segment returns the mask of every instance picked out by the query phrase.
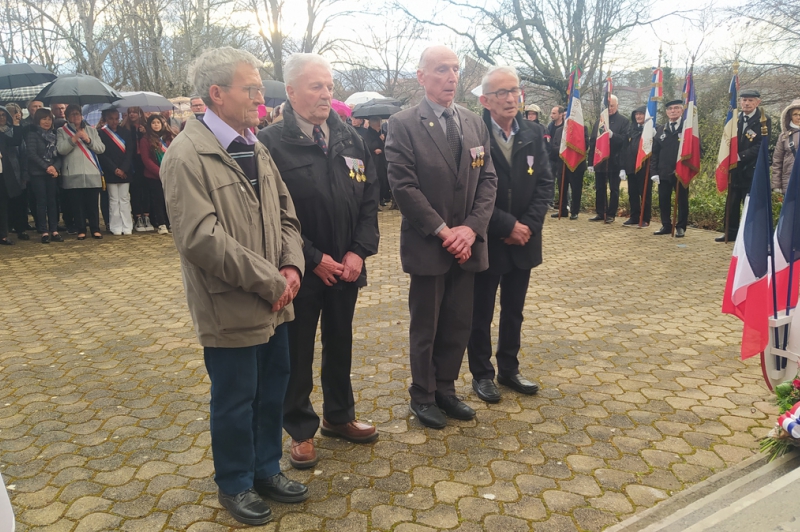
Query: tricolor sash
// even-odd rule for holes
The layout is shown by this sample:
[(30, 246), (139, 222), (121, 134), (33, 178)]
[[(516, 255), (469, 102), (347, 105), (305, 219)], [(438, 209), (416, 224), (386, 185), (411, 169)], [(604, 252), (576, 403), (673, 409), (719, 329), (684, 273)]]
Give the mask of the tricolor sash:
[[(82, 152), (98, 170), (102, 174), (102, 170), (100, 166), (99, 161), (95, 153), (91, 150), (86, 147), (83, 141), (79, 141), (76, 145)], [(62, 128), (68, 136), (68, 137), (72, 138), (76, 136), (76, 131), (72, 129), (71, 124), (67, 123)]]
[(112, 130), (105, 124), (101, 129), (106, 132), (112, 140), (123, 153), (127, 152), (126, 151), (126, 144), (124, 140), (117, 133)]

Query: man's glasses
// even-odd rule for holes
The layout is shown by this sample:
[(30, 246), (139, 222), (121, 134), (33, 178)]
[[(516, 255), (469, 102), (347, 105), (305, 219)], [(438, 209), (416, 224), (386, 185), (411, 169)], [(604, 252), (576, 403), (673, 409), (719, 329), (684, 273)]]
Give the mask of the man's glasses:
[[(241, 88), (247, 91), (249, 99), (254, 100), (258, 94), (264, 95), (265, 90), (263, 86), (242, 86)], [(233, 88), (233, 85), (220, 85), (218, 86), (229, 88)]]
[(500, 89), (496, 91), (484, 93), (487, 96), (495, 94), (499, 99), (504, 99), (510, 94), (516, 97), (521, 93), (521, 87), (515, 87), (511, 89)]

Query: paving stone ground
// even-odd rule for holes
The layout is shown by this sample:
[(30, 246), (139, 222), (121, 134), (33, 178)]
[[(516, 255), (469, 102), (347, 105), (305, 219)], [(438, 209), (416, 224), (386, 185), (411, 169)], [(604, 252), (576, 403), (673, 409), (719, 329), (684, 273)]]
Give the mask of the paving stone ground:
[[(466, 362), (456, 388), (477, 411), (477, 422), (453, 421), (442, 431), (426, 429), (408, 415), (407, 276), (401, 271), (398, 253), (399, 214), (381, 212), (381, 253), (368, 260), (370, 285), (362, 291), (355, 320), (355, 348), (352, 375), (358, 417), (378, 425), (381, 438), (372, 445), (357, 445), (318, 436), (320, 463), (313, 471), (293, 471), (284, 459), (288, 476), (309, 484), (312, 498), (300, 506), (271, 503), (276, 519), (258, 531), (385, 531), (599, 531), (753, 454), (776, 415), (755, 360), (739, 361), (740, 322), (718, 311), (732, 246), (713, 243), (714, 233), (689, 229), (684, 240), (653, 236), (651, 231), (588, 223), (585, 213), (576, 221), (547, 219), (544, 235), (545, 263), (534, 271), (526, 303), (521, 372), (543, 384), (539, 395), (525, 398), (505, 389), (501, 403), (487, 406), (472, 394)], [(9, 487), (20, 531), (164, 530), (215, 531), (239, 527), (217, 503), (208, 427), (209, 382), (185, 303), (172, 237), (146, 234), (43, 246), (32, 241), (0, 250), (0, 469)]]

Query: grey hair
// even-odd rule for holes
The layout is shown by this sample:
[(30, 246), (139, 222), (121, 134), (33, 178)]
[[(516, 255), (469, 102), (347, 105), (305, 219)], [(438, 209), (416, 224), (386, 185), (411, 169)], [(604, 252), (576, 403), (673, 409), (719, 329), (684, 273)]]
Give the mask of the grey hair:
[(287, 87), (296, 85), (297, 79), (301, 76), (308, 65), (317, 65), (325, 68), (332, 73), (332, 68), (330, 63), (320, 55), (311, 53), (293, 53), (287, 60), (284, 66), (284, 81)]
[(258, 59), (251, 53), (230, 47), (223, 47), (205, 51), (193, 61), (188, 70), (188, 79), (193, 85), (196, 92), (207, 106), (211, 106), (213, 102), (210, 97), (209, 92), (212, 85), (224, 86), (231, 84), (236, 70), (240, 64), (249, 65), (257, 69), (263, 66), (263, 62)]
[(492, 66), (482, 78), (481, 89), (483, 94), (487, 93), (490, 87), (490, 78), (496, 73), (500, 73), (507, 74), (513, 76), (516, 80), (517, 85), (519, 85), (519, 77), (515, 68), (510, 66)]
[(609, 98), (610, 101), (613, 101), (618, 104), (619, 103), (618, 98), (616, 95), (612, 94)]

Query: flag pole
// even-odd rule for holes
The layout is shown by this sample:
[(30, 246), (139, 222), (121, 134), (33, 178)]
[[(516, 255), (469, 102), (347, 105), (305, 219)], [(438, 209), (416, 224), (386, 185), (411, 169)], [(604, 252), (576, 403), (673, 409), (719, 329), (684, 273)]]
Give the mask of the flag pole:
[[(773, 225), (772, 208), (771, 189), (768, 182), (768, 187), (769, 192), (766, 199), (768, 211), (768, 232), (767, 239), (768, 255), (771, 265), (771, 278), (773, 306), (773, 318), (778, 319), (777, 302), (777, 293), (775, 263), (775, 254), (773, 236)], [(768, 137), (767, 118), (763, 107), (759, 107), (761, 127), (761, 140), (762, 144), (768, 142)], [(779, 350), (779, 340), (776, 328), (774, 337), (775, 343), (775, 348)], [(765, 178), (769, 179), (768, 171)], [(779, 365), (778, 369), (780, 369), (780, 362)]]
[[(565, 174), (566, 164), (563, 160), (562, 162), (561, 185), (559, 197), (559, 204), (558, 219), (560, 220), (562, 216), (561, 214), (563, 206), (564, 198), (566, 190), (565, 185)], [(565, 133), (562, 128), (562, 137)], [(563, 124), (562, 127), (566, 127), (566, 124)]]
[[(724, 232), (725, 230), (724, 239), (724, 243), (728, 243), (729, 236), (730, 212), (730, 202), (729, 200), (730, 194), (731, 176), (729, 167), (727, 174), (726, 201), (725, 207)], [(733, 64), (733, 69), (734, 77), (738, 76), (739, 64), (738, 59), (736, 59)], [(737, 112), (739, 107), (738, 98), (738, 80), (737, 83)], [(737, 113), (737, 136), (738, 134), (738, 111)]]
[[(651, 154), (645, 161), (646, 167), (645, 178), (643, 184), (642, 198), (640, 205), (640, 216), (639, 227), (642, 228), (644, 224), (643, 220), (644, 216), (646, 198), (648, 189), (650, 188), (650, 166), (649, 162)], [(660, 69), (661, 65), (663, 44), (663, 41), (660, 45), (658, 59), (657, 68)], [(657, 102), (656, 105), (656, 112), (654, 113), (653, 120), (656, 121), (657, 111)], [(655, 101), (658, 102), (658, 97), (655, 97)], [(652, 155), (652, 147), (651, 149), (651, 153)], [(652, 199), (652, 192), (651, 197)]]

